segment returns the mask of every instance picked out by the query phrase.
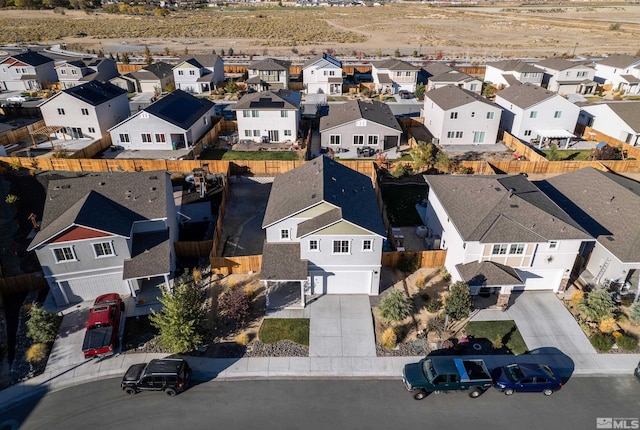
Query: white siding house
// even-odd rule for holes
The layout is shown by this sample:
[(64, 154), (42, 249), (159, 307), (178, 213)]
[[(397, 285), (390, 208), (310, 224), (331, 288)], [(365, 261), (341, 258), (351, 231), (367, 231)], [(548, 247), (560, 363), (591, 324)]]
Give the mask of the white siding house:
[(57, 77), (54, 60), (35, 51), (27, 51), (27, 52), (6, 57), (0, 60), (0, 91), (36, 91), (45, 88), (46, 86), (57, 82)]
[(245, 94), (232, 108), (236, 112), (238, 127), (238, 135), (240, 140), (248, 140), (265, 143), (296, 142), (298, 137), (299, 123), (301, 115), (300, 110), (301, 94), (295, 91), (285, 90), (279, 90)]
[(217, 55), (198, 55), (196, 56), (186, 57), (181, 60), (184, 60), (173, 68), (173, 73), (176, 89), (180, 89), (186, 92), (197, 94), (208, 94), (215, 89), (216, 84), (224, 81), (224, 64), (222, 59)]
[(504, 61), (490, 62), (486, 64), (485, 77), (485, 81), (498, 88), (511, 86), (520, 83), (527, 83), (535, 85), (541, 85), (543, 77), (543, 72), (530, 63), (519, 60), (502, 60)]
[(544, 74), (542, 83), (548, 90), (559, 93), (560, 95), (575, 94), (593, 94), (598, 84), (594, 81), (595, 73), (595, 69), (591, 66), (581, 62), (572, 61), (561, 58), (549, 58), (535, 63), (534, 66), (543, 70)]
[(627, 55), (612, 55), (595, 63), (595, 80), (615, 90), (624, 90), (626, 94), (640, 94), (640, 57)]
[(582, 110), (579, 117), (579, 122), (609, 136), (634, 146), (640, 146), (640, 101), (613, 101), (581, 106)]
[(415, 93), (419, 68), (407, 62), (393, 58), (385, 60), (372, 63), (372, 78), (378, 92), (383, 93), (396, 94), (401, 90), (405, 90), (411, 93)]
[(302, 68), (303, 76), (303, 82), (306, 88), (306, 94), (342, 94), (343, 74), (341, 62), (335, 58), (325, 53), (323, 53), (310, 59), (304, 63)]

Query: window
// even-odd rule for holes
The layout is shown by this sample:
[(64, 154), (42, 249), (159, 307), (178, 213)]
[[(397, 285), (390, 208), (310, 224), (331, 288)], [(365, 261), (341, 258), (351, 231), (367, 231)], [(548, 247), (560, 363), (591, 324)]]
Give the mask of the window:
[(333, 243), (333, 253), (336, 254), (348, 254), (349, 252), (349, 241), (347, 240), (334, 240)]
[(252, 117), (254, 118), (259, 117), (259, 111), (255, 110), (244, 110), (243, 113), (243, 117), (248, 118), (248, 117)]
[(369, 135), (368, 138), (368, 145), (378, 145), (378, 135)]
[(475, 92), (477, 89), (477, 84), (471, 84), (469, 88), (469, 90)]
[(96, 258), (115, 255), (112, 246), (110, 242), (103, 242), (99, 243), (93, 244), (94, 252), (96, 256)]
[(458, 112), (451, 112), (450, 115), (450, 119), (457, 119), (458, 117)]
[(141, 134), (142, 142), (145, 143), (152, 143), (151, 134), (149, 133), (143, 133)]
[(549, 249), (557, 249), (558, 243), (557, 241), (550, 241), (549, 244)]
[(402, 72), (398, 71), (397, 73), (396, 71), (396, 76), (399, 77), (403, 76), (402, 75)]
[(408, 77), (412, 76), (411, 75), (411, 71), (407, 71), (406, 73), (405, 71), (405, 76)]
[(87, 116), (89, 115), (89, 110), (85, 108), (82, 108), (81, 111), (82, 115)]
[(178, 73), (179, 76), (183, 76), (184, 75), (184, 71), (183, 70), (179, 70)]
[(280, 238), (283, 240), (287, 240), (290, 238), (289, 234), (289, 230), (287, 229), (283, 229), (281, 230), (280, 231)]
[(340, 145), (340, 135), (331, 135), (329, 144), (332, 145)]
[(76, 259), (75, 254), (72, 247), (63, 247), (61, 248), (57, 248), (53, 249), (54, 255), (57, 263), (68, 261), (75, 261)]
[(65, 110), (62, 108), (57, 108), (57, 111), (59, 115), (65, 115)]
[(473, 143), (484, 143), (485, 133), (484, 131), (481, 132), (473, 132), (474, 136), (473, 141)]
[(530, 118), (537, 118), (537, 111), (531, 111), (530, 114)]
[(119, 139), (121, 143), (129, 143), (130, 141), (129, 135), (125, 133), (121, 134), (119, 134)]
[(508, 246), (507, 244), (495, 244), (494, 246), (493, 244), (492, 255), (506, 255)]
[(309, 251), (319, 251), (319, 244), (318, 240), (310, 240), (309, 243)]
[(486, 119), (494, 119), (494, 112), (487, 112)]
[(165, 143), (166, 141), (166, 135), (164, 134), (160, 134), (156, 133), (155, 136), (155, 138), (156, 142), (161, 143)]
[(463, 132), (461, 131), (456, 131), (455, 134), (455, 138), (462, 138), (463, 136)]
[(290, 136), (292, 136), (292, 131), (290, 130), (284, 130), (284, 136), (292, 137)]
[(286, 110), (281, 110), (280, 115), (281, 113), (281, 118), (287, 118), (288, 116), (288, 111)]
[(524, 253), (524, 249), (525, 245), (523, 244), (513, 244), (510, 246), (509, 253), (510, 254), (521, 255)]
[(531, 130), (525, 130), (524, 132), (524, 136), (531, 136), (532, 132)]
[(362, 250), (365, 251), (372, 251), (372, 240), (363, 240), (363, 245)]
[(93, 127), (88, 127), (88, 132), (91, 133), (95, 133), (95, 128)]
[(195, 76), (195, 70), (190, 70), (189, 73), (190, 76)]
[(354, 135), (353, 138), (353, 144), (356, 145), (364, 145), (364, 136), (362, 135)]
[(74, 69), (72, 69), (71, 72), (72, 75), (77, 75), (78, 73), (78, 71)]
[(66, 75), (67, 73), (67, 71), (63, 69), (60, 70), (61, 75)]
[(578, 72), (577, 73), (577, 77), (586, 77), (588, 76), (588, 72), (586, 71), (580, 71)]
[(560, 111), (555, 111), (554, 114), (554, 118), (557, 119), (561, 118), (562, 112)]
[(456, 133), (452, 131), (448, 131), (450, 132), (447, 132), (447, 138), (454, 138), (455, 134)]
[(471, 112), (471, 117), (474, 118), (475, 116), (475, 112)]
[(204, 117), (203, 120), (203, 124), (206, 125), (207, 125), (207, 120), (208, 122), (207, 117)]
[(253, 136), (255, 137), (259, 137), (261, 135), (260, 130), (253, 130)]

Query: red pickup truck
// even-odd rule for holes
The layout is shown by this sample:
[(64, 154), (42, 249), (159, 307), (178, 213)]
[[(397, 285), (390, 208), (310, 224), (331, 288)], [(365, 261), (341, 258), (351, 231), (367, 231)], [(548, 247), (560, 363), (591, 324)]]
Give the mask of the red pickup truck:
[(90, 311), (89, 319), (86, 326), (86, 331), (83, 343), (82, 350), (85, 358), (89, 358), (97, 356), (105, 356), (113, 354), (118, 344), (120, 322), (122, 313), (124, 309), (124, 305), (119, 295), (115, 293), (110, 293), (98, 297)]

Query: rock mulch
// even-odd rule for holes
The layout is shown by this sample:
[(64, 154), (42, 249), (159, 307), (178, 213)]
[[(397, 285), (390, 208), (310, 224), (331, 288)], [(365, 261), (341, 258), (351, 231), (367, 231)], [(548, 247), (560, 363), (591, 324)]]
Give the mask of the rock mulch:
[(387, 357), (410, 356), (426, 356), (430, 351), (426, 341), (421, 340), (414, 342), (405, 342), (397, 344), (396, 348), (390, 350), (385, 348), (379, 344), (376, 344), (376, 355), (379, 357)]

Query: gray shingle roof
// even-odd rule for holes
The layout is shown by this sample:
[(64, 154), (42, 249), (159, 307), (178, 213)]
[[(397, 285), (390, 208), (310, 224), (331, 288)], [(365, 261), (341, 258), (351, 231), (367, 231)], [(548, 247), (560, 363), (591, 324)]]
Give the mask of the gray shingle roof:
[(290, 62), (271, 58), (266, 58), (266, 59), (255, 61), (249, 64), (248, 69), (251, 70), (258, 70), (273, 71), (282, 70), (289, 71), (290, 66)]
[(520, 60), (504, 60), (502, 61), (491, 62), (487, 64), (487, 65), (503, 71), (515, 71), (523, 73), (524, 72), (542, 73), (542, 71), (534, 66), (530, 63), (524, 62)]
[(540, 66), (546, 68), (553, 70), (560, 71), (566, 70), (578, 66), (584, 66), (584, 62), (580, 62), (572, 61), (562, 58), (547, 58), (535, 63), (535, 64)]
[(272, 90), (245, 94), (232, 108), (232, 110), (237, 110), (256, 109), (263, 110), (274, 109), (278, 110), (281, 109), (290, 110), (299, 108), (301, 101), (301, 93), (294, 91), (281, 89), (277, 91)]
[[(180, 56), (180, 61), (188, 61), (192, 64), (198, 67), (203, 67), (210, 68), (215, 66), (217, 62), (220, 57), (215, 54), (208, 55), (204, 54), (199, 54), (197, 55), (184, 55)], [(195, 60), (195, 63), (189, 61), (189, 60)]]
[(464, 282), (471, 286), (491, 286), (514, 285), (522, 285), (523, 281), (513, 268), (499, 263), (489, 261), (477, 262), (478, 261), (464, 264), (459, 264), (455, 266)]
[(302, 69), (306, 68), (323, 59), (327, 61), (340, 68), (342, 68), (342, 65), (341, 61), (340, 61), (326, 53), (322, 53), (315, 56), (309, 59), (303, 64)]
[(454, 70), (456, 70), (451, 67), (445, 64), (441, 63), (431, 63), (424, 66), (423, 67), (423, 68), (427, 73), (430, 76), (428, 77), (435, 76)]
[(170, 254), (171, 245), (168, 228), (166, 230), (134, 234), (132, 242), (132, 257), (123, 262), (123, 280), (143, 278), (171, 273), (171, 263)]
[(477, 79), (465, 73), (453, 70), (439, 74), (430, 77), (427, 79), (431, 82), (465, 82), (475, 80)]
[(625, 68), (639, 61), (640, 61), (640, 56), (633, 56), (622, 54), (614, 54), (616, 55), (611, 55), (597, 62), (597, 64), (608, 66), (616, 68)]
[(607, 106), (623, 121), (636, 132), (640, 132), (640, 101), (613, 101), (609, 102), (598, 103), (590, 106), (596, 106), (602, 104)]
[(360, 119), (364, 119), (393, 129), (398, 131), (402, 130), (396, 118), (387, 104), (377, 101), (352, 100), (345, 103), (331, 105), (327, 116), (320, 117), (320, 131), (322, 131), (353, 122)]
[(297, 237), (299, 238), (304, 236), (319, 229), (335, 223), (342, 219), (342, 212), (340, 208), (334, 208), (313, 218), (307, 220), (300, 223), (297, 228)]
[(527, 84), (513, 85), (508, 87), (498, 92), (497, 95), (507, 101), (523, 109), (525, 109), (535, 105), (553, 97), (561, 97), (555, 93), (547, 90), (539, 86), (526, 83)]
[(138, 80), (152, 80), (165, 78), (167, 76), (172, 75), (173, 66), (167, 63), (163, 62), (157, 62), (152, 64), (141, 69), (131, 73), (134, 78)]
[(376, 62), (372, 62), (373, 66), (378, 69), (382, 69), (400, 71), (405, 71), (409, 70), (414, 71), (419, 68), (405, 61), (393, 58), (388, 59)]
[(601, 244), (623, 262), (640, 262), (640, 218), (637, 213), (640, 206), (640, 183), (626, 177), (608, 172), (603, 172), (590, 167), (552, 177), (536, 184), (570, 215)]
[(552, 240), (575, 239), (590, 239), (589, 235), (556, 204), (525, 177), (521, 175), (472, 176), (466, 175), (428, 175), (424, 176), (430, 187), (430, 192), (435, 192), (439, 200), (464, 241), (478, 241), (482, 243), (497, 243), (540, 242)]
[(34, 51), (28, 51), (23, 53), (5, 57), (5, 60), (9, 58), (13, 58), (13, 59), (27, 64), (32, 66), (36, 66), (55, 61), (51, 58), (43, 55), (38, 52)]
[(104, 83), (99, 81), (94, 80), (84, 84), (69, 88), (61, 91), (94, 106), (98, 106), (122, 95), (127, 93), (127, 91), (119, 87), (108, 82)]
[(342, 210), (342, 219), (382, 236), (386, 235), (372, 183), (370, 178), (326, 157), (319, 156), (299, 167), (276, 177), (271, 190), (263, 222), (263, 228), (323, 202), (328, 203)]
[(49, 182), (40, 231), (36, 235), (30, 245), (31, 249), (73, 225), (80, 225), (128, 237), (133, 221), (166, 217), (168, 172), (162, 171), (151, 171), (149, 172), (125, 172), (98, 174), (93, 174), (81, 177), (53, 180)]
[(473, 92), (461, 88), (454, 85), (448, 85), (437, 89), (429, 91), (425, 93), (425, 98), (432, 101), (441, 108), (446, 111), (447, 110), (475, 102), (481, 102), (501, 110), (501, 107), (483, 97)]
[(181, 90), (176, 90), (161, 98), (144, 109), (144, 111), (173, 124), (185, 130), (189, 128), (204, 115), (214, 107), (214, 103), (206, 99), (196, 97)]
[(296, 242), (286, 243), (273, 243), (265, 242), (263, 247), (262, 262), (260, 276), (260, 280), (287, 281), (303, 281), (307, 279), (308, 273), (308, 261), (300, 259), (300, 243)]

